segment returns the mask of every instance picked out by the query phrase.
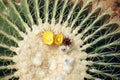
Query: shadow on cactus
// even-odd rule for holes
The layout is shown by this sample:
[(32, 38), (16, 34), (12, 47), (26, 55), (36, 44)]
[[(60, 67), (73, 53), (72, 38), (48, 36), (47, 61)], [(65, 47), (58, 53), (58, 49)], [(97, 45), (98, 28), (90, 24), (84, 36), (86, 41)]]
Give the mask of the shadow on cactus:
[(74, 3), (69, 0), (0, 0), (0, 80), (119, 80), (120, 78), (120, 31), (118, 30), (119, 24), (119, 20), (118, 22), (112, 17), (112, 13), (110, 9), (104, 10), (103, 6), (100, 4), (93, 6), (93, 0), (81, 1), (83, 0), (76, 0)]

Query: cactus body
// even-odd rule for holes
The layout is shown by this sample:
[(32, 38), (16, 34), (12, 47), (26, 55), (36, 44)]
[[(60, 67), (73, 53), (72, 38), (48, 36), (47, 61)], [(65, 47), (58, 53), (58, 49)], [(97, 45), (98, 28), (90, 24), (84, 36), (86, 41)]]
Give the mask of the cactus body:
[(109, 9), (104, 10), (102, 4), (97, 4), (97, 2), (95, 6), (94, 0), (75, 0), (74, 2), (69, 0), (0, 0), (0, 80), (119, 80), (120, 78), (120, 32), (118, 29), (119, 25), (119, 21), (116, 21), (112, 16), (112, 11)]

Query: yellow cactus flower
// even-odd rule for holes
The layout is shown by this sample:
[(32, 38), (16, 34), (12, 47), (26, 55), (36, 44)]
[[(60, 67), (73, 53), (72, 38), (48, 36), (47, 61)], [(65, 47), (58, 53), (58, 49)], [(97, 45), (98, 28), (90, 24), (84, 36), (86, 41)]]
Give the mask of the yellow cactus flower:
[(43, 34), (43, 42), (48, 45), (49, 45), (53, 44), (54, 38), (53, 40), (54, 35), (52, 31), (45, 31)]
[(64, 38), (62, 33), (58, 33), (60, 34), (56, 34), (54, 38), (54, 42), (57, 46), (58, 45), (62, 44), (63, 40), (63, 38)]

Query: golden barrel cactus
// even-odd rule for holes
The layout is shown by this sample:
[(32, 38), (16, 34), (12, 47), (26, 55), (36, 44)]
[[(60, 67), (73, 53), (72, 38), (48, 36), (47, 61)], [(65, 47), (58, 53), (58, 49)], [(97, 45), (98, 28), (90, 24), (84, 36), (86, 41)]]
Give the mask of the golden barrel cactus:
[(120, 32), (118, 29), (120, 23), (118, 18), (113, 15), (114, 11), (109, 7), (105, 7), (104, 1), (99, 2), (99, 0), (0, 0), (0, 80), (119, 80), (120, 78)]

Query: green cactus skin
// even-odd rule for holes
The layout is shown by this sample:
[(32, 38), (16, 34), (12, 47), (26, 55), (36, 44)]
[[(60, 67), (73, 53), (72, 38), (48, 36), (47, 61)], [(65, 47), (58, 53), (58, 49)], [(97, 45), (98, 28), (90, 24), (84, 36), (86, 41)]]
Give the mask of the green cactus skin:
[[(94, 7), (92, 6), (95, 5), (92, 0), (87, 0), (83, 1), (81, 0), (77, 0), (73, 3), (69, 0), (12, 0), (0, 0), (0, 80), (119, 80), (120, 78), (120, 31), (118, 30), (119, 22), (112, 18), (112, 12), (110, 9), (104, 10), (102, 4), (99, 4)], [(59, 45), (46, 45), (42, 40), (42, 33), (47, 30), (51, 30), (54, 34), (61, 33), (67, 38), (71, 41), (67, 46), (63, 44)]]

